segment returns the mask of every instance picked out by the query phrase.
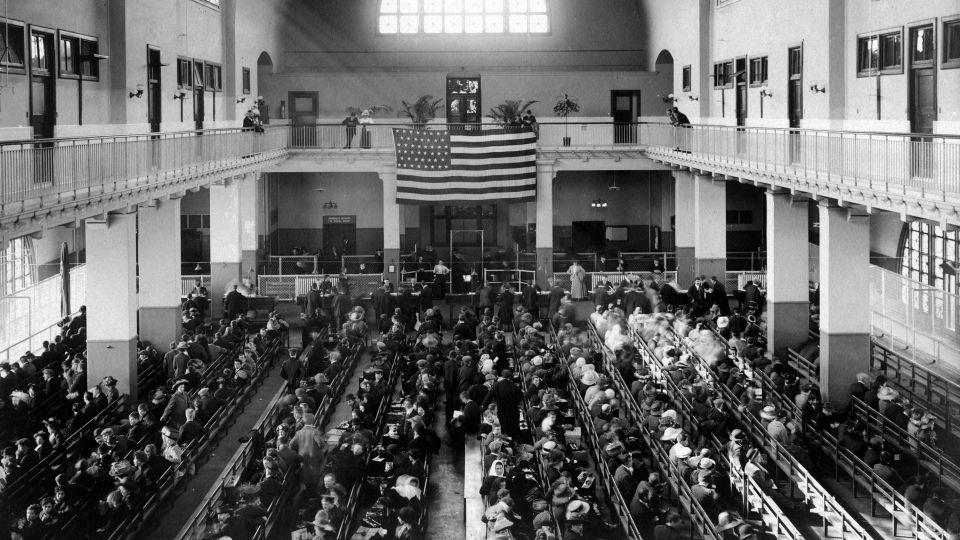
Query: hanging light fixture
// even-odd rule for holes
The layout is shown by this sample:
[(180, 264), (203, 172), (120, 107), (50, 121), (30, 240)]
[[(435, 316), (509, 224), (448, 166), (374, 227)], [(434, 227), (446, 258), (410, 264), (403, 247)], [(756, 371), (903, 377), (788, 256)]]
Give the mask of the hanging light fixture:
[(608, 207), (608, 203), (605, 200), (601, 199), (595, 199), (595, 200), (591, 202), (591, 207), (599, 209)]

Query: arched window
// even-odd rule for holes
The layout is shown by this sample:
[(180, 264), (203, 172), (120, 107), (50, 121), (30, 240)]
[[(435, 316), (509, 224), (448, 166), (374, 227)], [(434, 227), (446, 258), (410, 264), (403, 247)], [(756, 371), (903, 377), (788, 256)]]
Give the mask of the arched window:
[(12, 240), (7, 244), (6, 248), (0, 251), (0, 276), (3, 286), (3, 294), (8, 295), (13, 294), (26, 288), (34, 283), (32, 245), (29, 237), (20, 237)]
[(377, 31), (382, 34), (532, 34), (544, 34), (550, 31), (547, 0), (381, 0)]
[[(957, 277), (949, 268), (955, 268), (960, 259), (960, 242), (958, 242), (958, 230), (946, 231), (939, 226), (920, 221), (914, 221), (906, 227), (901, 241), (900, 256), (901, 273), (913, 280), (921, 282), (952, 293), (957, 293)], [(945, 272), (945, 262), (948, 268)]]

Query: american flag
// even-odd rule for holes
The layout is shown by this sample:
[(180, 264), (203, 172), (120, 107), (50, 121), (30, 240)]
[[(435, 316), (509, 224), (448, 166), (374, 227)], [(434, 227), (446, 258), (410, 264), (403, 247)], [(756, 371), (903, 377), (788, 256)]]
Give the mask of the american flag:
[(536, 199), (536, 136), (531, 129), (500, 129), (455, 131), (394, 128), (397, 166), (397, 203), (428, 204), (436, 202), (463, 202), (505, 199), (515, 202), (530, 202)]

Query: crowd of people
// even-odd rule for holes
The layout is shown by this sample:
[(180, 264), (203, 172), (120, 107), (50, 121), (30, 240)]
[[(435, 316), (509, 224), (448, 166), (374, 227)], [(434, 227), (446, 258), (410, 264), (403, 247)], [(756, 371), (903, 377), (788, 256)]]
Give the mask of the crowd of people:
[[(3, 474), (0, 480), (0, 530), (26, 540), (59, 537), (72, 532), (85, 534), (112, 531), (142, 510), (145, 502), (156, 493), (159, 485), (173, 476), (193, 473), (190, 467), (180, 467), (187, 453), (207, 434), (205, 424), (251, 383), (271, 342), (279, 337), (279, 333), (254, 333), (242, 319), (202, 326), (184, 335), (179, 343), (171, 343), (171, 351), (161, 356), (152, 346), (138, 341), (138, 368), (141, 373), (158, 371), (157, 388), (147, 385), (139, 403), (126, 403), (126, 397), (118, 392), (116, 379), (109, 376), (100, 381), (87, 381), (84, 350), (69, 351), (62, 362), (61, 384), (53, 383), (52, 367), (44, 367), (46, 383), (57, 390), (49, 395), (57, 396), (40, 421), (42, 427), (3, 450)], [(26, 413), (11, 422), (17, 436), (32, 428)], [(71, 335), (70, 327), (83, 328), (85, 309), (81, 314), (64, 324), (64, 334)], [(45, 344), (44, 356), (51, 357), (62, 353), (55, 344)]]

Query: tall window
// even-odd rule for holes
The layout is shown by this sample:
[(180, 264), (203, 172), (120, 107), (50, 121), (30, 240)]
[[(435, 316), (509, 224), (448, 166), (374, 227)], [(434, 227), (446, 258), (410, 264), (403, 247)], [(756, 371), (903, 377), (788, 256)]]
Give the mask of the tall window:
[(957, 231), (945, 231), (938, 225), (932, 225), (926, 222), (914, 221), (906, 228), (901, 244), (901, 273), (911, 279), (954, 293), (958, 293), (956, 276), (944, 271), (944, 263), (949, 263), (955, 267), (960, 260), (960, 243)]
[(692, 74), (690, 65), (682, 67), (682, 91), (691, 91)]
[(205, 74), (205, 90), (216, 92), (222, 90), (221, 71), (221, 66), (210, 63), (204, 64)]
[(547, 0), (381, 0), (377, 31), (382, 34), (500, 34), (504, 33), (521, 34), (541, 34), (550, 32)]
[(858, 76), (872, 76), (877, 74), (878, 70), (882, 73), (902, 73), (902, 51), (903, 47), (901, 31), (892, 32), (858, 37), (857, 72)]
[(61, 32), (59, 46), (59, 73), (61, 78), (76, 78), (81, 76), (85, 79), (97, 80), (99, 75), (99, 63), (94, 56), (98, 53), (98, 43), (96, 39), (69, 34)]
[(953, 68), (960, 67), (960, 18), (955, 18), (943, 22), (943, 68)]
[(242, 68), (242, 94), (251, 94), (251, 72), (249, 68)]
[(22, 290), (33, 284), (34, 280), (33, 271), (33, 259), (32, 246), (29, 239), (21, 237), (11, 240), (4, 249), (0, 251), (0, 276), (2, 274), (3, 294), (10, 295)]
[(0, 18), (0, 72), (11, 71), (23, 71), (25, 67), (24, 58), (24, 52), (25, 36), (24, 25), (10, 20)]
[(191, 59), (179, 58), (177, 60), (177, 85), (182, 88), (190, 88), (193, 86), (192, 79), (192, 63)]
[(719, 62), (714, 64), (713, 73), (714, 71), (714, 88), (733, 88), (733, 61)]

